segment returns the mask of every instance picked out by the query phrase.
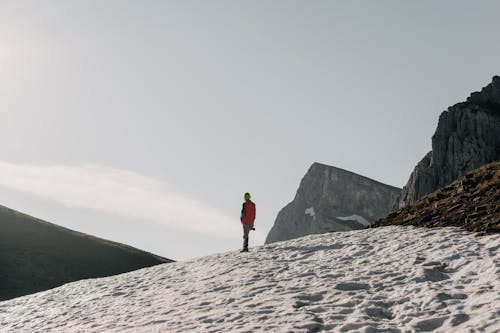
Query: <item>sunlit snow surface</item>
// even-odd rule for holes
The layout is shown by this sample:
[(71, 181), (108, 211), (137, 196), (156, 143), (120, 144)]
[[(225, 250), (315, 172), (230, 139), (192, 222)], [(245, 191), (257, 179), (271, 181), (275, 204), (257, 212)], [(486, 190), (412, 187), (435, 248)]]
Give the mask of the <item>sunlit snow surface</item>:
[(52, 290), (0, 303), (0, 331), (5, 332), (290, 332), (346, 331), (367, 332), (417, 332), (434, 330), (438, 332), (500, 332), (500, 235), (479, 236), (453, 228), (424, 229), (408, 227), (381, 228), (310, 236), (251, 249), (250, 253), (233, 252), (213, 255), (189, 261), (162, 265), (112, 277), (75, 282)]

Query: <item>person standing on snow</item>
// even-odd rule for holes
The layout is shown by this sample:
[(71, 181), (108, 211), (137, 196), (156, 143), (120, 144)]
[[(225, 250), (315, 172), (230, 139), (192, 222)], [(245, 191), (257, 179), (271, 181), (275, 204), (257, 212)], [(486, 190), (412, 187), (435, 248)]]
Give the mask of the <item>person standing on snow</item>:
[(243, 240), (244, 238), (243, 248), (240, 252), (248, 252), (248, 246), (249, 234), (250, 230), (255, 230), (254, 226), (254, 222), (256, 214), (256, 207), (255, 203), (250, 200), (251, 196), (248, 192), (244, 194), (245, 201), (242, 206), (241, 215), (240, 219), (243, 227)]

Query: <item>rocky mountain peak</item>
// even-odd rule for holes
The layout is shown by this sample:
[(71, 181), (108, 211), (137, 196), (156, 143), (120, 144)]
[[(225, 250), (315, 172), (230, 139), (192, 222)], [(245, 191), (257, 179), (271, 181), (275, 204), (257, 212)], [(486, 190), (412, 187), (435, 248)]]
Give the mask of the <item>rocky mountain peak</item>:
[(495, 104), (500, 105), (500, 76), (494, 76), (491, 83), (478, 92), (474, 92), (467, 98), (467, 102), (481, 105), (482, 104)]
[(461, 177), (470, 171), (491, 162), (500, 160), (500, 76), (495, 76), (491, 83), (478, 92), (472, 93), (466, 102), (459, 103), (450, 107), (440, 115), (437, 128), (432, 138), (432, 150), (416, 166), (394, 207), (396, 209), (401, 208), (442, 187)]
[(373, 222), (378, 218), (385, 216), (390, 210), (401, 189), (399, 189), (343, 169), (319, 163), (313, 163), (301, 181), (294, 200), (280, 211), (273, 227), (266, 238), (266, 243), (270, 243), (299, 237), (312, 234), (318, 234), (327, 232), (360, 229)]

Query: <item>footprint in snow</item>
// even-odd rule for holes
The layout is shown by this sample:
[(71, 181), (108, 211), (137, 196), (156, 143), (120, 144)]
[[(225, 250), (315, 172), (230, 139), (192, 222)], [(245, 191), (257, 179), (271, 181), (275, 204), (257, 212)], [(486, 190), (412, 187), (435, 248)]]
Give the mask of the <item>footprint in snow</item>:
[(334, 286), (334, 288), (339, 290), (346, 291), (361, 290), (366, 289), (370, 289), (370, 285), (365, 283), (347, 282), (343, 283), (339, 283)]

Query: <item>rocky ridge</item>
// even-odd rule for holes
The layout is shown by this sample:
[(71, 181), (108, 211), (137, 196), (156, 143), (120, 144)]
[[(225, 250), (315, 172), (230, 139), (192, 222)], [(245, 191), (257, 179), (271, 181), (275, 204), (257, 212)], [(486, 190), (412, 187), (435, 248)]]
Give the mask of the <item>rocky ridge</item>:
[(422, 198), (418, 201), (401, 209), (374, 223), (371, 227), (378, 227), (392, 225), (410, 225), (424, 227), (438, 227), (455, 226), (464, 228), (470, 231), (486, 233), (500, 233), (500, 161), (488, 164), (467, 174), (462, 178), (445, 187)]
[(435, 133), (432, 138), (432, 149), (416, 166), (394, 207), (396, 209), (401, 208), (418, 200), (428, 194), (451, 183), (468, 172), (488, 163), (500, 160), (500, 76), (495, 76), (490, 84), (485, 87), (479, 92), (472, 93), (466, 102), (455, 104), (442, 113)]
[(399, 188), (393, 187), (354, 173), (338, 168), (314, 162), (302, 180), (293, 201), (286, 206), (279, 212), (274, 224), (266, 239), (266, 244), (301, 237), (307, 235), (338, 231), (345, 231), (361, 229), (389, 213), (396, 199), (400, 192)]

